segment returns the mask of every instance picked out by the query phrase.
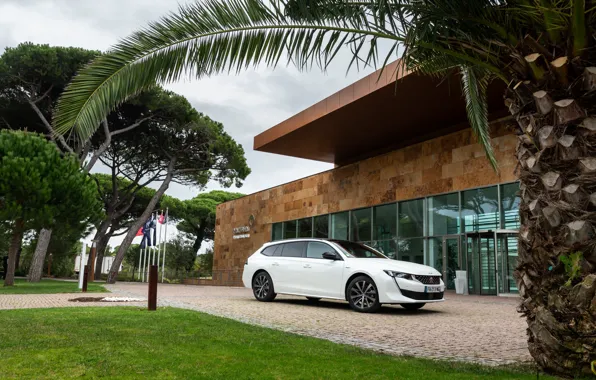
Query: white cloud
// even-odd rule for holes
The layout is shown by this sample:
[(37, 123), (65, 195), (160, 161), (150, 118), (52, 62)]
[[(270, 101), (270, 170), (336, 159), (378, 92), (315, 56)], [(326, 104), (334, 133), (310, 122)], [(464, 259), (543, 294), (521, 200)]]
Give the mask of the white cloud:
[[(198, 110), (223, 123), (227, 132), (243, 146), (252, 172), (241, 189), (230, 189), (248, 194), (329, 169), (333, 165), (317, 162), (252, 151), (254, 136), (342, 88), (373, 70), (367, 69), (359, 73), (353, 72), (346, 76), (346, 70), (349, 52), (344, 52), (346, 59), (331, 66), (325, 75), (316, 69), (308, 73), (300, 73), (292, 67), (280, 67), (275, 71), (267, 69), (250, 70), (237, 75), (222, 75), (197, 81), (186, 81), (168, 85), (168, 88), (187, 97)], [(0, 50), (27, 41), (65, 46), (76, 46), (91, 49), (105, 50), (132, 31), (143, 26), (150, 21), (177, 9), (176, 0), (105, 0), (101, 1), (83, 0), (4, 0), (0, 6)], [(180, 198), (187, 199), (197, 195), (200, 190), (173, 184), (167, 193)], [(210, 184), (209, 189), (220, 188), (215, 184)]]

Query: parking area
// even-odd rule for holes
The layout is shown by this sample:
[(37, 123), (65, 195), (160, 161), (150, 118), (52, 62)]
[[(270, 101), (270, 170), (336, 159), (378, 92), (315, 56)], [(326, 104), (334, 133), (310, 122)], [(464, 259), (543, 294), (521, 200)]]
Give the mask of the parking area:
[[(345, 302), (327, 301), (323, 300), (313, 305), (303, 297), (278, 296), (273, 303), (256, 302), (250, 289), (223, 287), (172, 285), (160, 284), (158, 288), (159, 305), (186, 308), (295, 333), (322, 338), (341, 343), (351, 344), (393, 354), (459, 360), (489, 364), (503, 364), (530, 360), (526, 342), (526, 321), (516, 312), (517, 298), (446, 295), (447, 302), (426, 305), (423, 309), (412, 312), (397, 306), (384, 306), (378, 314), (362, 314), (353, 312)], [(147, 284), (120, 283), (108, 286), (112, 292), (124, 295), (147, 297)]]

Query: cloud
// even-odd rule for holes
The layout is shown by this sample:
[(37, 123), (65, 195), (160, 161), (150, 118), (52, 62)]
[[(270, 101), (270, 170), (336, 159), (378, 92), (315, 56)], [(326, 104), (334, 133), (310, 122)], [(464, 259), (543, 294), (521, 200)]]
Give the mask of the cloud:
[[(275, 125), (369, 73), (372, 69), (346, 74), (345, 70), (350, 57), (349, 50), (339, 53), (336, 64), (332, 65), (326, 73), (322, 73), (316, 68), (307, 73), (300, 73), (293, 67), (280, 66), (275, 71), (265, 68), (252, 69), (236, 75), (223, 75), (191, 81), (186, 80), (166, 86), (172, 90), (187, 97), (196, 109), (223, 123), (226, 131), (244, 147), (247, 159), (252, 172), (241, 189), (230, 189), (248, 194), (329, 169), (333, 166), (323, 163), (253, 151), (253, 136)], [(113, 0), (91, 1), (59, 0), (2, 0), (0, 7), (0, 50), (27, 41), (64, 46), (78, 46), (83, 48), (105, 50), (131, 32), (177, 8), (177, 0)], [(167, 193), (186, 200), (197, 195), (200, 190), (173, 184)], [(219, 189), (218, 184), (210, 184), (208, 189)]]

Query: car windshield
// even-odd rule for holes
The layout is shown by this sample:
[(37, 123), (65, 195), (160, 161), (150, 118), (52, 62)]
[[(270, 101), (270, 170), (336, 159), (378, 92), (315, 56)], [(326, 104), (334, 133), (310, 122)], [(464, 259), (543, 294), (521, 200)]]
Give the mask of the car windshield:
[(346, 241), (333, 241), (337, 244), (342, 248), (344, 253), (347, 257), (356, 258), (380, 258), (387, 259), (387, 257), (369, 247), (362, 244)]

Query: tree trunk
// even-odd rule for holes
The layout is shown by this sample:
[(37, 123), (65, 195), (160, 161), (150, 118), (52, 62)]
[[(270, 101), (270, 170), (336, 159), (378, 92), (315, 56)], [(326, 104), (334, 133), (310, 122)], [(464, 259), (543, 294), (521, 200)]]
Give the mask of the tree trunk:
[[(96, 248), (96, 252), (95, 275), (95, 279), (101, 279), (103, 261), (105, 256), (105, 251), (107, 247), (108, 243), (111, 237), (105, 234), (99, 238)], [(96, 238), (98, 238), (97, 236), (96, 234)]]
[(193, 245), (194, 252), (197, 253), (199, 250), (201, 246), (205, 236), (204, 229), (200, 229), (196, 231), (198, 232), (197, 233), (195, 241)]
[(13, 286), (14, 282), (15, 272), (18, 252), (21, 246), (22, 239), (24, 231), (24, 223), (23, 219), (17, 219), (13, 228), (11, 241), (8, 254), (8, 261), (7, 272), (5, 275), (4, 286)]
[[(551, 110), (538, 104), (533, 112), (515, 116), (519, 119), (532, 118), (536, 124), (528, 133), (528, 139), (520, 139), (517, 150), (521, 195), (520, 214), (521, 226), (520, 231), (518, 265), (515, 276), (522, 301), (519, 310), (527, 319), (528, 348), (531, 354), (539, 365), (548, 372), (568, 377), (591, 373), (590, 361), (596, 359), (596, 255), (595, 249), (596, 203), (590, 202), (590, 194), (596, 193), (596, 165), (590, 163), (596, 156), (596, 134), (581, 125), (585, 116), (596, 113), (596, 108), (589, 99), (563, 99), (555, 102)], [(578, 276), (565, 264), (576, 252), (581, 252), (581, 258), (574, 265), (578, 271)], [(540, 165), (529, 165), (527, 157), (539, 157)], [(540, 94), (542, 100), (553, 94)], [(536, 87), (534, 91), (545, 90)], [(590, 107), (585, 111), (581, 106)]]
[(116, 280), (120, 266), (124, 258), (125, 254), (135, 237), (137, 232), (148, 219), (155, 208), (160, 199), (168, 188), (173, 176), (175, 160), (172, 160), (169, 165), (167, 175), (159, 188), (150, 201), (142, 215), (137, 220), (130, 228), (119, 248), (107, 278), (107, 283), (114, 284)]
[(38, 239), (35, 251), (32, 260), (28, 275), (28, 282), (38, 282), (41, 280), (43, 273), (43, 268), (48, 247), (51, 239), (52, 231), (51, 229), (42, 229), (39, 233)]

